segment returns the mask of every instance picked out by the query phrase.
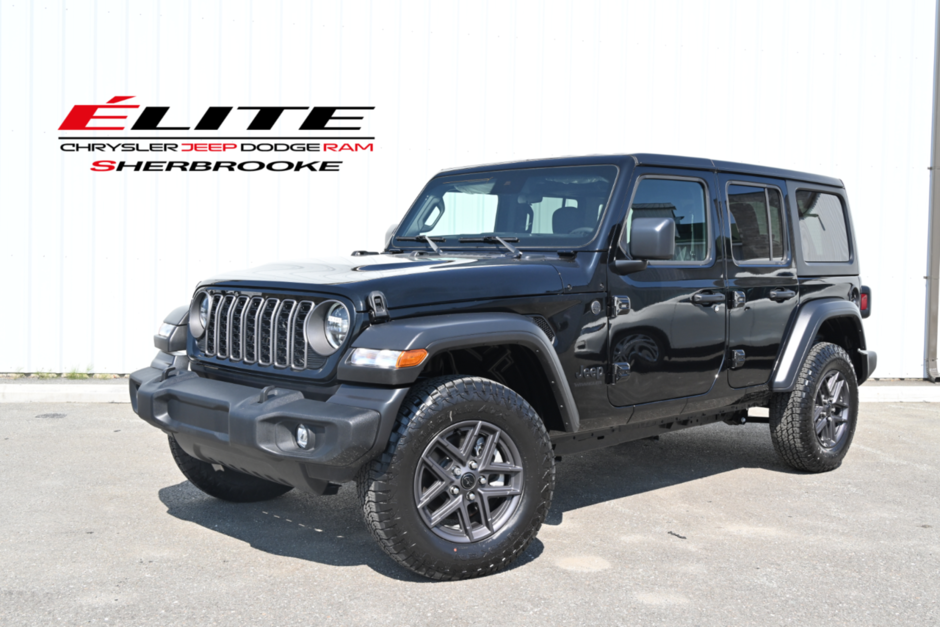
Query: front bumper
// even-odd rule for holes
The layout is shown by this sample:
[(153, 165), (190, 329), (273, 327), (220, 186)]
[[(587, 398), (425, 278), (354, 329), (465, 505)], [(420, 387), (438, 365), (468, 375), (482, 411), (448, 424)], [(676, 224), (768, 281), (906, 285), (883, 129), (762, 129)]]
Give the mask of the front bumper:
[[(139, 370), (130, 376), (130, 393), (133, 409), (145, 421), (174, 436), (184, 450), (195, 458), (322, 495), (331, 482), (338, 483), (352, 479), (360, 467), (385, 448), (400, 404), (409, 389), (341, 385), (336, 394), (324, 402), (305, 398), (301, 392), (277, 387), (263, 396), (259, 388), (203, 378), (190, 371), (169, 372), (165, 369), (151, 367)], [(306, 450), (297, 446), (293, 436), (299, 424), (304, 424), (312, 436)]]

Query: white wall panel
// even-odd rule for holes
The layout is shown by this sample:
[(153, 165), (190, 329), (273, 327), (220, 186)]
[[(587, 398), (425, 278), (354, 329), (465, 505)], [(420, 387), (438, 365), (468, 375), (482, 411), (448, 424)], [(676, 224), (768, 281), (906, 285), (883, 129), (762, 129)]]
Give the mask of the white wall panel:
[[(150, 361), (152, 333), (165, 313), (188, 300), (196, 281), (216, 273), (277, 260), (345, 254), (355, 249), (380, 247), (388, 225), (398, 220), (427, 177), (442, 168), (481, 162), (587, 153), (662, 152), (743, 161), (828, 174), (844, 179), (852, 202), (865, 279), (875, 290), (875, 313), (866, 325), (870, 345), (880, 352), (879, 377), (923, 376), (927, 203), (935, 1), (930, 0), (644, 1), (335, 2), (139, 2), (98, 0), (82, 3), (0, 3), (0, 250), (6, 306), (0, 309), (0, 350), (0, 371), (86, 369), (124, 373)], [(90, 157), (60, 153), (56, 129), (73, 104), (103, 103), (114, 95), (135, 95), (138, 104), (171, 106), (165, 125), (192, 126), (210, 105), (374, 105), (363, 129), (376, 136), (374, 154), (345, 155), (342, 173), (89, 173)], [(291, 135), (300, 113), (286, 112), (273, 134)], [(234, 111), (231, 119), (249, 120), (254, 112)]]

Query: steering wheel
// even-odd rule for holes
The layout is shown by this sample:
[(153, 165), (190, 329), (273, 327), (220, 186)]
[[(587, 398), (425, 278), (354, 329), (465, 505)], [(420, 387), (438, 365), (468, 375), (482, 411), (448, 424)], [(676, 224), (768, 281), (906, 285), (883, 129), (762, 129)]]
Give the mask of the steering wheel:
[(572, 235), (591, 235), (594, 231), (594, 227), (580, 227), (575, 229), (568, 234)]

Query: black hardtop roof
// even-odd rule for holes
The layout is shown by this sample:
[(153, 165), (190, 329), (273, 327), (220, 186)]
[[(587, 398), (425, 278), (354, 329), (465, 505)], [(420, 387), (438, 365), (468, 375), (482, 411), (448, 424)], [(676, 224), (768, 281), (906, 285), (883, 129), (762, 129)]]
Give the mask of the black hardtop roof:
[(449, 176), (499, 170), (544, 167), (609, 164), (620, 165), (644, 165), (713, 171), (795, 180), (841, 188), (844, 186), (841, 180), (831, 177), (815, 174), (749, 164), (682, 156), (636, 153), (638, 154), (575, 156), (496, 163), (441, 170), (436, 176)]

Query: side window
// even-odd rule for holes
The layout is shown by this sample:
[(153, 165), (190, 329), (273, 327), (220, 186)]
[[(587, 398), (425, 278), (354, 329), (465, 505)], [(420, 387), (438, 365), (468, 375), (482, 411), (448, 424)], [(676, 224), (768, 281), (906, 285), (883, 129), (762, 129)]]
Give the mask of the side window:
[(640, 181), (628, 213), (626, 226), (628, 242), (632, 220), (636, 218), (665, 217), (672, 218), (676, 224), (676, 241), (674, 261), (696, 263), (704, 262), (708, 257), (708, 229), (706, 205), (706, 190), (703, 184), (697, 181), (650, 178), (640, 179)]
[(844, 210), (840, 198), (833, 194), (807, 190), (801, 190), (796, 193), (797, 206), (799, 217), (803, 257), (806, 262), (847, 262), (851, 261)]
[(732, 246), (733, 261), (747, 263), (779, 263), (786, 259), (786, 242), (781, 194), (778, 189), (736, 184), (729, 184), (727, 189), (728, 209)]

